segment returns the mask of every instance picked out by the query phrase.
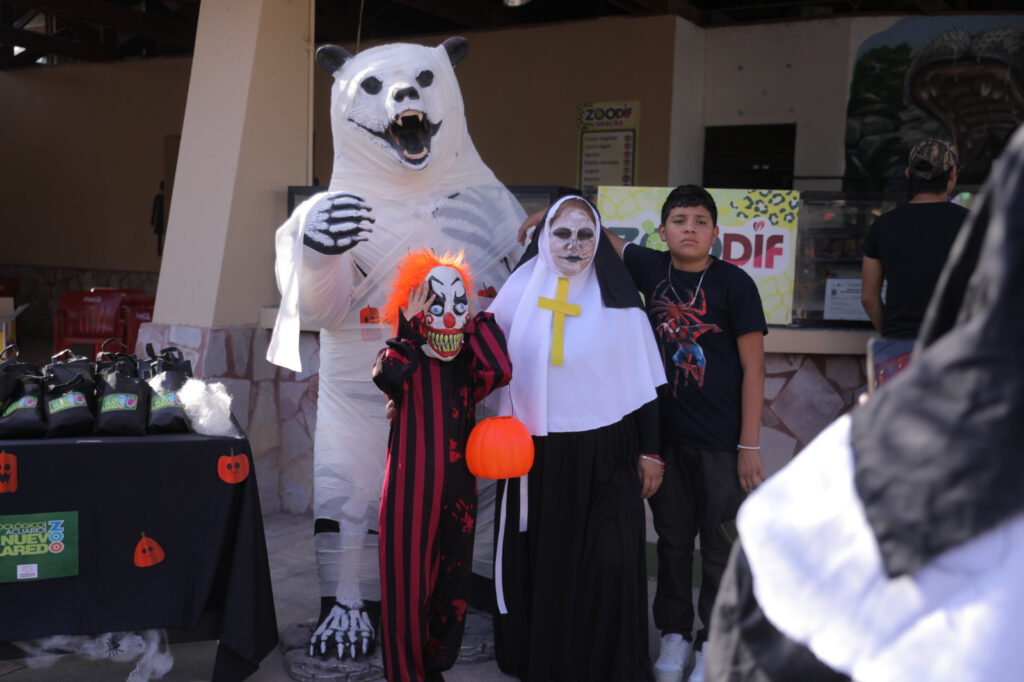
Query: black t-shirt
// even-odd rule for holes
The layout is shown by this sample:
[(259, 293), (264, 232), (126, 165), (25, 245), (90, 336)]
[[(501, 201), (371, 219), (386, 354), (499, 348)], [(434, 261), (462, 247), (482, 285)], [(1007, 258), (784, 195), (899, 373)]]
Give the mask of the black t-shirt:
[(954, 240), (968, 212), (963, 207), (947, 202), (905, 204), (878, 217), (872, 225), (863, 244), (863, 255), (881, 261), (884, 278), (887, 282), (885, 302), (883, 306), (882, 337), (915, 338)]
[(629, 244), (624, 253), (625, 263), (646, 301), (646, 307), (665, 366), (668, 383), (660, 389), (662, 445), (686, 445), (702, 449), (735, 452), (741, 428), (741, 392), (743, 375), (736, 338), (748, 333), (767, 331), (760, 295), (752, 278), (740, 268), (715, 258), (704, 273), (690, 273), (671, 267), (670, 253)]

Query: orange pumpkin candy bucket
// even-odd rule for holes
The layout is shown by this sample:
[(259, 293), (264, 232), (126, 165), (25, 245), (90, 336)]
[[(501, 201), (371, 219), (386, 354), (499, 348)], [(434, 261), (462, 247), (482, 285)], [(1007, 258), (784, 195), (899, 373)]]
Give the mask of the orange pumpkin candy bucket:
[(466, 449), (466, 459), (469, 470), (475, 477), (489, 479), (505, 479), (521, 477), (527, 474), (532, 466), (534, 458), (534, 448), (532, 438), (526, 426), (514, 416), (499, 416), (485, 419), (476, 424), (469, 436)]

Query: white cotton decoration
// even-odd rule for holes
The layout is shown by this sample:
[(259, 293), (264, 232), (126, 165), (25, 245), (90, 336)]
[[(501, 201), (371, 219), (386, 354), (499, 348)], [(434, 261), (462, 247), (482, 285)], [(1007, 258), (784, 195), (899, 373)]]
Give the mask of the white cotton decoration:
[(136, 666), (128, 675), (127, 682), (148, 682), (161, 679), (173, 668), (174, 659), (170, 650), (165, 630), (152, 629), (138, 632), (114, 632), (97, 635), (60, 635), (39, 639), (14, 642), (16, 646), (29, 655), (23, 661), (32, 669), (50, 668), (65, 656), (71, 654), (90, 660), (105, 659), (116, 662), (128, 663), (138, 659)]
[(150, 378), (147, 382), (155, 394), (156, 393), (165, 393), (164, 384), (167, 378), (167, 374), (165, 372), (161, 372)]
[(224, 436), (238, 436), (231, 418), (231, 397), (223, 383), (208, 383), (191, 377), (178, 392), (186, 413), (195, 432), (205, 435)]

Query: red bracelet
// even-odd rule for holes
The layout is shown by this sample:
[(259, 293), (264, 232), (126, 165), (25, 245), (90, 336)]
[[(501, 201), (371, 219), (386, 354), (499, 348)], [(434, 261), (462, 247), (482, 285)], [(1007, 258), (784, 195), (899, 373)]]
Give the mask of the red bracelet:
[(656, 455), (640, 454), (640, 459), (646, 459), (658, 463), (661, 467), (661, 472), (664, 473), (665, 465), (663, 459)]

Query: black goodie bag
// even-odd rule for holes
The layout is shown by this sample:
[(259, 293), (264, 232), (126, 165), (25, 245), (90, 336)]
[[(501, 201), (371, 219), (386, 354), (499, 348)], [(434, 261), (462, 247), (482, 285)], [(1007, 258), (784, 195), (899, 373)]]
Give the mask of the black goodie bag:
[(21, 438), (42, 436), (48, 430), (42, 409), (42, 378), (40, 368), (36, 365), (18, 361), (18, 348), (12, 344), (0, 351), (0, 438)]
[(52, 362), (43, 369), (43, 404), (48, 426), (46, 437), (67, 437), (91, 434), (95, 420), (95, 389), (92, 364), (85, 357), (73, 355), (70, 351), (66, 350), (52, 357)]
[(151, 394), (148, 427), (148, 433), (175, 433), (191, 431), (190, 422), (178, 393), (192, 374), (191, 362), (184, 358), (180, 349), (176, 347), (169, 347), (161, 350), (158, 356), (150, 343), (145, 347), (149, 358), (140, 362), (140, 375), (147, 378), (151, 389)]
[(139, 436), (146, 435), (150, 397), (150, 387), (138, 374), (138, 360), (134, 355), (108, 351), (106, 342), (103, 350), (97, 357), (96, 368), (96, 391), (97, 401), (96, 432), (105, 435), (130, 435)]

